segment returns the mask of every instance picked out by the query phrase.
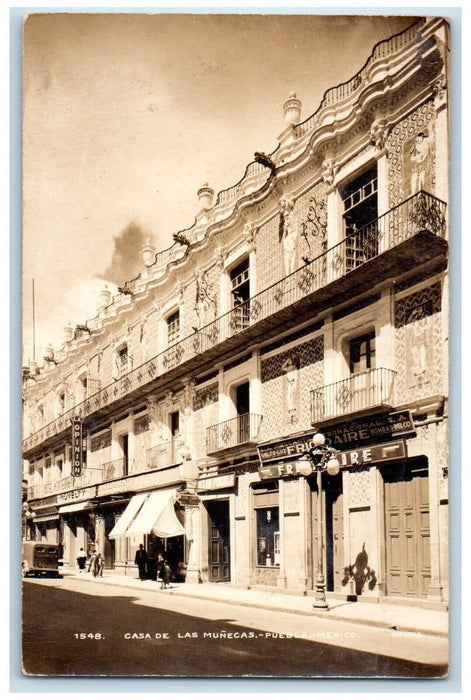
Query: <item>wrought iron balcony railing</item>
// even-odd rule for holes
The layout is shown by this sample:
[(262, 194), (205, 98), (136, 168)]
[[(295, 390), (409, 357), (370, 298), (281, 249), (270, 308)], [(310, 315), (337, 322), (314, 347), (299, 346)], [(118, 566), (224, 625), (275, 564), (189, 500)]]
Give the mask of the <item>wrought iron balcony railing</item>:
[(120, 458), (120, 459), (107, 462), (102, 465), (102, 481), (108, 481), (113, 479), (122, 477), (128, 475), (132, 469), (134, 461), (127, 458)]
[(98, 483), (102, 480), (102, 470), (88, 469), (85, 467), (81, 477), (74, 477), (70, 475), (53, 481), (28, 487), (27, 496), (30, 500), (60, 493), (70, 490), (84, 487)]
[(358, 374), (354, 374), (343, 380), (315, 389), (311, 391), (311, 419), (313, 423), (323, 420), (361, 411), (376, 407), (392, 405), (395, 371), (384, 368), (376, 368)]
[(247, 413), (214, 425), (208, 427), (206, 433), (206, 450), (208, 455), (219, 451), (249, 443), (257, 443), (259, 440), (259, 436), (262, 419), (262, 415)]
[(165, 350), (65, 413), (24, 440), (23, 445), (26, 451), (69, 427), (71, 419), (75, 416), (84, 418), (137, 390), (174, 368), (219, 345), (228, 339), (245, 332), (261, 321), (289, 307), (346, 275), (425, 230), (438, 237), (444, 236), (446, 224), (445, 216), (446, 204), (432, 195), (421, 191), (348, 236), (339, 243), (294, 272)]
[(146, 451), (146, 464), (148, 470), (160, 469), (180, 463), (182, 459), (179, 452), (180, 442), (176, 439), (160, 444), (151, 448)]

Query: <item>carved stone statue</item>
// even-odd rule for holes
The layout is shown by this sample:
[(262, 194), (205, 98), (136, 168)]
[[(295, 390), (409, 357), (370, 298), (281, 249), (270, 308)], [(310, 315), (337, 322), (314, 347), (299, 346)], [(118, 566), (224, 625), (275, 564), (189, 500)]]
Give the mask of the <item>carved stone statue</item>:
[(297, 223), (293, 215), (294, 204), (293, 200), (282, 199), (280, 205), (280, 231), (283, 254), (285, 273), (286, 276), (294, 272), (296, 268), (296, 263), (298, 243), (298, 228)]
[(421, 132), (416, 135), (414, 146), (410, 151), (411, 169), (411, 194), (417, 193), (421, 190), (425, 189), (426, 162), (430, 149), (430, 141), (427, 132)]
[(370, 128), (370, 138), (373, 145), (379, 150), (384, 149), (389, 131), (387, 124), (385, 119), (378, 119), (374, 120)]
[(297, 367), (295, 361), (290, 357), (285, 360), (282, 367), (286, 377), (287, 391), (287, 398), (288, 410), (290, 413), (296, 410), (296, 401), (297, 375)]

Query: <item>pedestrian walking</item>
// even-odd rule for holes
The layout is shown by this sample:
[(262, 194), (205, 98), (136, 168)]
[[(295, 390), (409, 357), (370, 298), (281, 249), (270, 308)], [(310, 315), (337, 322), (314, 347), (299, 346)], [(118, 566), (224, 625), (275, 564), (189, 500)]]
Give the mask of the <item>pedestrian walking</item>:
[(145, 580), (146, 576), (146, 571), (147, 565), (148, 555), (143, 545), (144, 544), (140, 544), (135, 556), (135, 563), (138, 567), (139, 575), (140, 580)]
[(96, 576), (98, 577), (102, 577), (103, 575), (104, 566), (105, 562), (104, 558), (101, 553), (98, 553), (95, 568), (96, 566)]
[(164, 588), (170, 587), (171, 575), (171, 568), (167, 561), (164, 561), (163, 566), (161, 572), (161, 577), (162, 581), (161, 585), (161, 589), (166, 589)]
[(94, 551), (91, 556), (90, 559), (88, 568), (88, 572), (92, 573), (95, 578), (97, 574), (97, 561), (98, 555), (96, 551)]
[(79, 569), (79, 573), (83, 573), (81, 572), (85, 569), (87, 557), (85, 551), (81, 547), (77, 557), (77, 562)]

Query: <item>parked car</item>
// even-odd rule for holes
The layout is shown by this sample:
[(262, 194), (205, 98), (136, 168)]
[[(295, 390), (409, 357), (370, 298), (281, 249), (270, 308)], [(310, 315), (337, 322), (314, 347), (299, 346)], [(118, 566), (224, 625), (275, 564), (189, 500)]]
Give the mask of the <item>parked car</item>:
[(22, 542), (22, 575), (25, 577), (29, 575), (46, 575), (60, 577), (60, 558), (61, 554), (59, 545), (42, 542), (28, 541)]

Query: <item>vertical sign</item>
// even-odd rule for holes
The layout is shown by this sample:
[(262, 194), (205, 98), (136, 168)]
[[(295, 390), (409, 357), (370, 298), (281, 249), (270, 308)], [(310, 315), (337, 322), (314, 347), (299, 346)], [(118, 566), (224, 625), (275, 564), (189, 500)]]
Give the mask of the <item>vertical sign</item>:
[(72, 419), (72, 476), (76, 477), (81, 476), (83, 464), (83, 450), (82, 427), (82, 419), (76, 417)]

